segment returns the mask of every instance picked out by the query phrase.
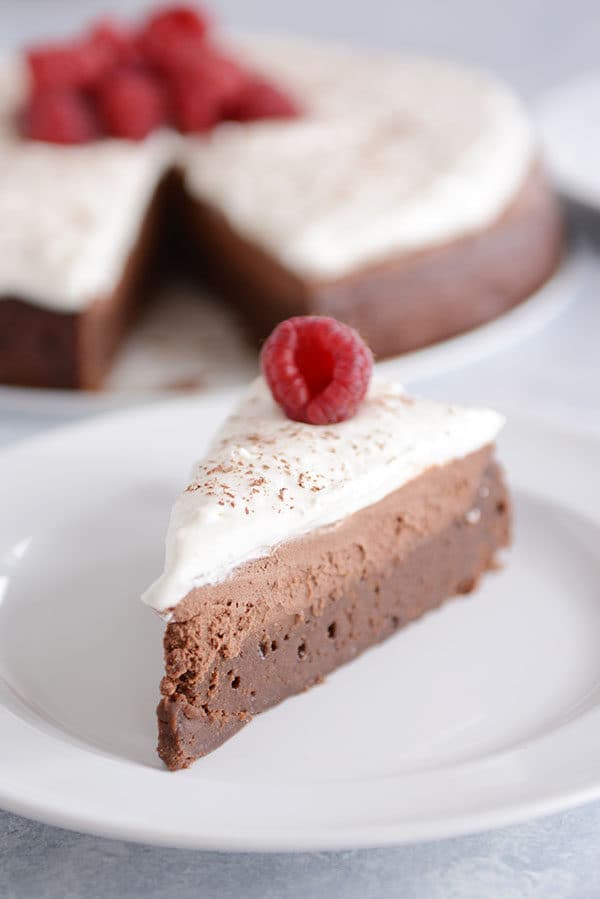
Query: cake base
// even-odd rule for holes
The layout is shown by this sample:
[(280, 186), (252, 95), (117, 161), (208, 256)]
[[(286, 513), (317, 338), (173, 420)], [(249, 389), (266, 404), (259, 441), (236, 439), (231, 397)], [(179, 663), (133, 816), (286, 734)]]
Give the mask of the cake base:
[(432, 469), (378, 503), (355, 514), (335, 528), (294, 541), (275, 551), (272, 557), (242, 566), (227, 583), (196, 591), (178, 605), (165, 633), (166, 676), (161, 685), (162, 699), (158, 707), (159, 755), (171, 770), (187, 767), (196, 759), (213, 751), (258, 713), (320, 682), (325, 675), (454, 595), (471, 592), (483, 572), (494, 565), (495, 552), (509, 542), (510, 504), (500, 471), (488, 447), (461, 460)]

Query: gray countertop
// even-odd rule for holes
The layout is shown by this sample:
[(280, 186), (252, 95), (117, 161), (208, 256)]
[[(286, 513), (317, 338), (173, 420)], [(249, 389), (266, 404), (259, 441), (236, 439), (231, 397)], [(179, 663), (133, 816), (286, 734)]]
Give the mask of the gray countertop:
[[(448, 899), (556, 899), (600, 897), (600, 802), (558, 815), (499, 831), (435, 843), (375, 850), (267, 856), (179, 851), (115, 842), (68, 832), (0, 812), (0, 896), (9, 899), (25, 897), (164, 897), (219, 896), (269, 899), (301, 896)], [(272, 0), (223, 0), (211, 4), (231, 26), (259, 30), (294, 31), (378, 46), (429, 49), (492, 66), (532, 100), (544, 89), (596, 64), (600, 7), (592, 0), (511, 0), (493, 5), (482, 0), (424, 0), (412, 5), (375, 0), (361, 4), (340, 0), (306, 0), (300, 5)], [(596, 296), (600, 267), (590, 260), (575, 303), (552, 324), (526, 342), (478, 364), (416, 385), (421, 392), (462, 401), (479, 401), (569, 421), (583, 420), (600, 428), (600, 355), (597, 351), (600, 311)], [(0, 36), (5, 45), (36, 37), (41, 30), (60, 32), (95, 12), (121, 8), (124, 4), (99, 0), (57, 0), (0, 0)], [(82, 412), (34, 412), (0, 404), (0, 444), (6, 444), (78, 416)], [(126, 7), (132, 12), (148, 4), (130, 0)]]
[(148, 899), (207, 897), (257, 899), (343, 899), (532, 899), (590, 899), (600, 896), (600, 866), (598, 862), (600, 803), (536, 822), (482, 835), (406, 847), (327, 853), (267, 855), (235, 855), (156, 848), (104, 840), (51, 828), (13, 816), (0, 814), (0, 894), (6, 899), (56, 899), (100, 899), (106, 897), (144, 897)]

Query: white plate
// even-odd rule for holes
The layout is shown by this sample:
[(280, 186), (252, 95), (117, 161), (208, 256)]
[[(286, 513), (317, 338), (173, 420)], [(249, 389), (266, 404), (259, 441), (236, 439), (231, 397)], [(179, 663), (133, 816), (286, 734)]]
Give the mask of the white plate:
[[(207, 389), (222, 389), (228, 386), (245, 384), (256, 372), (256, 357), (248, 350), (234, 319), (227, 309), (207, 296), (177, 288), (168, 298), (151, 307), (120, 353), (106, 389), (98, 393), (34, 389), (0, 386), (0, 409), (62, 414), (103, 411), (164, 398), (165, 389), (173, 390), (182, 384)], [(383, 372), (406, 383), (468, 365), (525, 339), (546, 325), (576, 297), (582, 274), (590, 257), (589, 250), (579, 241), (572, 249), (555, 275), (526, 301), (493, 321), (464, 334), (427, 348), (380, 363)]]
[(600, 71), (585, 73), (555, 89), (542, 99), (538, 105), (537, 116), (546, 161), (559, 187), (566, 195), (587, 206), (600, 210)]
[(0, 598), (0, 806), (47, 822), (102, 835), (177, 846), (237, 850), (326, 849), (438, 838), (509, 823), (600, 796), (600, 437), (514, 420), (507, 429), (500, 448), (516, 498), (517, 540), (507, 568), (489, 575), (477, 594), (454, 600), (329, 677), (325, 684), (260, 716), (219, 750), (183, 773), (167, 773), (155, 755), (155, 707), (161, 668), (161, 623), (137, 598), (161, 565), (163, 536), (171, 501), (190, 464), (227, 408), (224, 396), (186, 399), (117, 414), (52, 433), (0, 454)]

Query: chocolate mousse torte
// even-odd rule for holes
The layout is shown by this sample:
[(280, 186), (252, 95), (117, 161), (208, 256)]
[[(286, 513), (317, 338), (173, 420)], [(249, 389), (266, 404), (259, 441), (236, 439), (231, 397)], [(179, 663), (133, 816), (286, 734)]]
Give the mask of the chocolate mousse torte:
[(394, 355), (443, 339), (493, 318), (529, 295), (554, 271), (563, 245), (561, 217), (543, 174), (528, 116), (510, 90), (488, 73), (436, 59), (387, 55), (287, 39), (238, 39), (226, 45), (214, 38), (200, 13), (179, 8), (160, 11), (134, 30), (101, 25), (70, 43), (4, 59), (0, 72), (0, 382), (75, 388), (100, 386), (115, 351), (146, 294), (148, 265), (186, 237), (204, 277), (243, 312), (254, 335), (263, 339), (279, 320), (301, 313), (334, 315), (358, 328), (378, 356)]
[(510, 504), (493, 448), (503, 418), (490, 410), (466, 409), (409, 397), (400, 387), (376, 379), (367, 387), (371, 367), (359, 338), (348, 328), (330, 320), (305, 318), (281, 324), (262, 351), (264, 376), (257, 379), (213, 440), (174, 507), (168, 531), (164, 572), (143, 598), (167, 620), (164, 642), (166, 670), (158, 709), (159, 755), (170, 769), (182, 769), (219, 746), (263, 710), (321, 681), (326, 674), (454, 595), (469, 593), (509, 539)]

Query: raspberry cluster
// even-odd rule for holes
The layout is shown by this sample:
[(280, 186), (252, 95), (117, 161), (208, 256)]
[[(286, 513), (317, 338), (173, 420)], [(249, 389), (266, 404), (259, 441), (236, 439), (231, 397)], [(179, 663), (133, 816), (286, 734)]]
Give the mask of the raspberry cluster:
[(331, 424), (353, 418), (366, 395), (372, 374), (373, 358), (370, 350), (356, 331), (346, 324), (325, 316), (298, 316), (286, 320), (277, 326), (263, 346), (261, 353), (261, 367), (273, 397), (289, 419), (315, 425)]
[(165, 126), (173, 127), (183, 133), (202, 132), (225, 120), (248, 121), (256, 119), (294, 117), (300, 113), (297, 103), (275, 84), (240, 65), (211, 40), (209, 18), (194, 8), (185, 6), (169, 6), (158, 10), (137, 28), (127, 28), (113, 21), (101, 21), (78, 39), (67, 43), (37, 46), (27, 52), (31, 84), (28, 100), (20, 119), (22, 135), (30, 139), (62, 144), (80, 144), (107, 136), (140, 141), (156, 129)]

